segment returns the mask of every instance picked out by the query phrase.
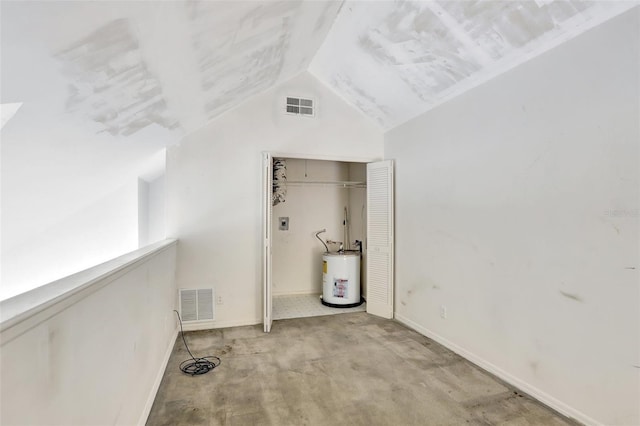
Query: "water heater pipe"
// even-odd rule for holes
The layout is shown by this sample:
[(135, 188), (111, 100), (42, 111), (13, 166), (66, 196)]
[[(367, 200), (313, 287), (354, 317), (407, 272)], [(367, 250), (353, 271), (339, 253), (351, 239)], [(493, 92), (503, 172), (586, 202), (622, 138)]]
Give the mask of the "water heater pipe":
[(327, 246), (323, 240), (319, 237), (319, 234), (326, 232), (326, 229), (321, 229), (323, 230), (318, 231), (315, 235), (318, 240), (322, 243), (325, 248), (325, 253), (328, 253), (329, 251)]

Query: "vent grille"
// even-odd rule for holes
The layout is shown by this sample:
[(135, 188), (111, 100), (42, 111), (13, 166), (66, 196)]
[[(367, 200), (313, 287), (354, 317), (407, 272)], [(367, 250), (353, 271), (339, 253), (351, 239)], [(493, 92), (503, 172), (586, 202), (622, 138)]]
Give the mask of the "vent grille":
[(310, 116), (314, 116), (314, 102), (312, 99), (293, 97), (286, 97), (286, 112), (290, 114), (299, 115)]
[(180, 299), (180, 309), (182, 321), (185, 322), (210, 320), (214, 319), (213, 288), (206, 288), (204, 289), (181, 289), (179, 293)]

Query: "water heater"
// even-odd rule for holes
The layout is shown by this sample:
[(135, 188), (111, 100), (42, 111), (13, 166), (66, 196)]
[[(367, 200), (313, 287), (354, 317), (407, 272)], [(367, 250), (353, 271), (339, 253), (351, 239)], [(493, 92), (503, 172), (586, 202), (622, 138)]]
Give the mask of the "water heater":
[(344, 308), (357, 306), (361, 305), (363, 301), (360, 293), (360, 251), (355, 251), (351, 252), (348, 251), (344, 252), (327, 252), (323, 254), (323, 290), (322, 303), (327, 306)]

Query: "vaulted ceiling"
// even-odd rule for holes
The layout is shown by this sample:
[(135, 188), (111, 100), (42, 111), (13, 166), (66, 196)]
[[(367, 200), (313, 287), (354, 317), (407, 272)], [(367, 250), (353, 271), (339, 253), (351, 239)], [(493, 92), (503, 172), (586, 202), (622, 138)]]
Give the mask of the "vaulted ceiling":
[(389, 129), (547, 50), (633, 6), (633, 2), (562, 0), (530, 0), (524, 1), (466, 0), (440, 1), (346, 2), (321, 48), (312, 61), (310, 71), (384, 128)]
[(155, 129), (177, 137), (194, 130), (247, 99), (306, 70), (379, 125), (382, 130), (389, 129), (478, 84), (638, 4), (633, 2), (603, 1), (599, 2), (534, 0), (524, 1), (193, 1), (26, 2), (2, 0), (2, 69), (0, 104), (24, 102), (19, 114), (37, 110), (41, 114), (75, 120), (98, 134), (126, 137)]

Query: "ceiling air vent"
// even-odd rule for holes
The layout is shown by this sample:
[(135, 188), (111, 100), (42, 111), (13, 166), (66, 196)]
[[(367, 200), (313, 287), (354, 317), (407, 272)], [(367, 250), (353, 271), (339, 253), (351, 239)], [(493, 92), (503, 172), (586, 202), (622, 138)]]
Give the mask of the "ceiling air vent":
[(307, 116), (314, 117), (314, 101), (311, 99), (302, 98), (294, 97), (286, 97), (286, 112), (290, 114)]
[(180, 311), (183, 322), (211, 320), (214, 320), (213, 299), (213, 288), (206, 288), (204, 289), (181, 289), (179, 293), (180, 297)]

